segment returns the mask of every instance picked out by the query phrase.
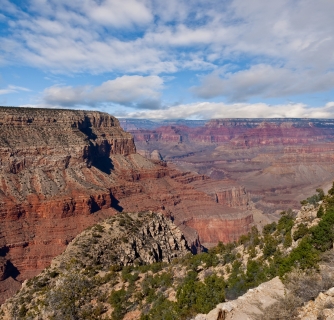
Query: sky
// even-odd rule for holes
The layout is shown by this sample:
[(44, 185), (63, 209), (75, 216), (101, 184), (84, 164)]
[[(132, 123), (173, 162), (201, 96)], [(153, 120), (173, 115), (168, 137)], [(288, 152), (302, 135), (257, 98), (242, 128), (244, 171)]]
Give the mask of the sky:
[(11, 106), (78, 109), (105, 111), (118, 117), (168, 119), (185, 119), (284, 117), (334, 118), (334, 0), (328, 0), (167, 0), (0, 0), (0, 106)]

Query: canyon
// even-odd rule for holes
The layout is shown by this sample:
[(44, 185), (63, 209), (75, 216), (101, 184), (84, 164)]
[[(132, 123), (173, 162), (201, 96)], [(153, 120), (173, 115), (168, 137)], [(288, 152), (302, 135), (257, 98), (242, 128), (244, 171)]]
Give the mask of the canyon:
[(161, 120), (124, 119), (120, 120), (121, 125), (129, 131), (134, 137), (138, 152), (149, 158), (160, 158), (181, 171), (192, 172), (212, 178), (207, 187), (197, 186), (209, 194), (218, 194), (219, 186), (229, 185), (236, 190), (247, 192), (246, 202), (252, 203), (255, 209), (268, 214), (278, 214), (281, 210), (297, 209), (300, 201), (314, 194), (316, 188), (328, 189), (334, 178), (334, 120), (328, 119), (282, 119), (278, 118), (270, 119), (223, 119), (186, 121)]
[(223, 181), (214, 181), (205, 175), (186, 171), (181, 171), (175, 166), (159, 159), (159, 153), (155, 152), (156, 159), (148, 159), (137, 153), (132, 135), (124, 131), (116, 118), (106, 113), (86, 111), (0, 107), (0, 304), (20, 288), (23, 281), (37, 275), (40, 271), (49, 266), (52, 259), (62, 253), (70, 241), (83, 230), (100, 221), (123, 212), (138, 212), (151, 210), (162, 214), (173, 221), (181, 230), (193, 252), (201, 250), (203, 244), (207, 246), (218, 241), (231, 242), (249, 231), (255, 221), (264, 219), (258, 211), (253, 208), (247, 191), (243, 186)]

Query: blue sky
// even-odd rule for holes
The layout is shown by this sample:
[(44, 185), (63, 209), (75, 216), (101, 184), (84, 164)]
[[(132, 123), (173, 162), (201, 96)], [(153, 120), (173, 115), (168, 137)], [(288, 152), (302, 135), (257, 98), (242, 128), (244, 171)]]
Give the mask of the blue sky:
[(58, 108), (91, 109), (105, 111), (120, 117), (204, 119), (226, 117), (334, 117), (334, 25), (333, 20), (334, 0), (277, 0), (273, 1), (255, 0), (171, 0), (167, 1), (151, 0), (0, 0), (0, 105)]

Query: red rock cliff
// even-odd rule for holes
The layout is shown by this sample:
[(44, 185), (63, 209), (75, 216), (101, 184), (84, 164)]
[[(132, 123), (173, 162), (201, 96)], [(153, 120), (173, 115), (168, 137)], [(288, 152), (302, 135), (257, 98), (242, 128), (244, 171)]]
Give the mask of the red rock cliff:
[[(118, 120), (106, 113), (81, 111), (8, 108), (0, 108), (0, 302), (11, 295), (22, 281), (37, 274), (50, 263), (51, 259), (62, 252), (70, 241), (85, 228), (106, 217), (115, 214), (119, 211), (135, 211), (152, 210), (161, 212), (173, 218), (175, 223), (180, 226), (190, 244), (195, 248), (200, 245), (197, 231), (187, 221), (196, 218), (196, 221), (209, 220), (211, 216), (219, 215), (221, 220), (235, 220), (235, 215), (249, 218), (243, 221), (247, 224), (252, 224), (251, 213), (231, 209), (216, 202), (212, 196), (192, 186), (192, 182), (202, 179), (198, 176), (185, 176), (178, 171), (167, 167), (164, 162), (148, 160), (136, 153), (136, 149), (131, 135), (120, 128)], [(221, 227), (221, 241), (243, 233), (248, 227), (236, 225), (234, 229), (229, 225), (225, 229)]]

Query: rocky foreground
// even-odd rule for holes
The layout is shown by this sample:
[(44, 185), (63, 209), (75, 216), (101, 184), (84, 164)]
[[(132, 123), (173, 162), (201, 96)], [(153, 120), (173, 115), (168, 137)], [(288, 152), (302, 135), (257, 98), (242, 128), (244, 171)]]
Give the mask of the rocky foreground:
[(70, 241), (86, 228), (106, 218), (122, 212), (135, 212), (151, 210), (159, 212), (173, 220), (176, 225), (180, 227), (193, 251), (201, 250), (201, 243), (234, 241), (249, 231), (253, 223), (253, 212), (247, 200), (247, 192), (234, 192), (229, 184), (221, 185), (216, 193), (192, 186), (191, 183), (210, 182), (208, 177), (188, 172), (184, 173), (168, 166), (163, 161), (147, 159), (136, 153), (136, 148), (132, 136), (121, 128), (118, 119), (106, 113), (85, 111), (19, 108), (0, 107), (0, 304), (20, 288), (23, 281), (36, 275), (50, 265), (52, 259), (63, 252)]
[(183, 235), (176, 225), (162, 215), (150, 212), (132, 213), (121, 213), (89, 228), (79, 235), (70, 243), (65, 252), (53, 260), (50, 267), (37, 276), (24, 282), (22, 289), (13, 297), (7, 300), (0, 308), (0, 318), (6, 320), (13, 319), (32, 320), (53, 319), (164, 320), (168, 319), (187, 320), (239, 320), (334, 319), (334, 253), (333, 249), (334, 233), (334, 185), (327, 196), (321, 191), (304, 201), (304, 205), (296, 216), (291, 212), (282, 212), (279, 221), (266, 225), (261, 233), (255, 228), (236, 243), (224, 244), (220, 243), (206, 253), (192, 255)]
[[(142, 212), (134, 214), (120, 214), (101, 223), (93, 226), (84, 231), (70, 243), (64, 253), (53, 260), (50, 267), (34, 278), (25, 282), (19, 294), (9, 300), (2, 307), (1, 319), (65, 319), (73, 317), (76, 319), (87, 318), (93, 319), (98, 305), (105, 317), (112, 312), (111, 305), (98, 303), (90, 300), (99, 299), (104, 295), (109, 295), (112, 290), (121, 286), (116, 280), (117, 276), (115, 272), (127, 266), (143, 266), (155, 263), (170, 263), (173, 259), (182, 257), (191, 251), (182, 233), (172, 222), (161, 215), (150, 212)], [(129, 274), (129, 279), (139, 277)], [(46, 293), (51, 287), (53, 292)], [(76, 300), (82, 300), (78, 306)], [(126, 285), (125, 278), (122, 285)]]

